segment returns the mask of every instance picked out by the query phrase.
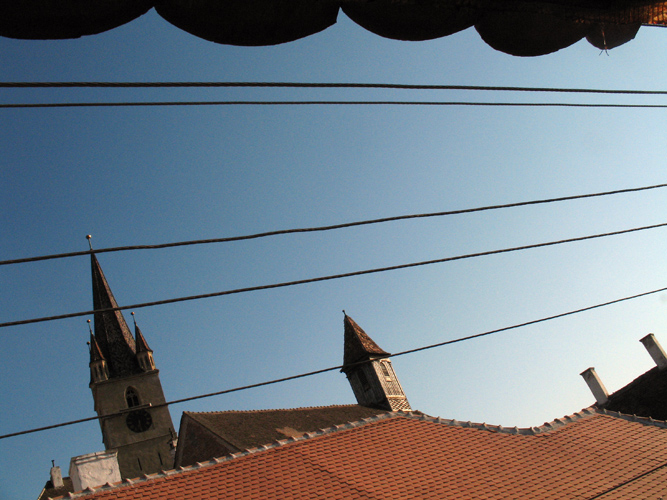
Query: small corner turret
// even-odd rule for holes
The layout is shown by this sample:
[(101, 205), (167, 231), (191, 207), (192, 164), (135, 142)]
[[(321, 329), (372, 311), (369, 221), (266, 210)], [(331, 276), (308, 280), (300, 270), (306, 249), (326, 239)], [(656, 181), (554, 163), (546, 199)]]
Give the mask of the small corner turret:
[[(109, 372), (106, 360), (103, 355), (91, 329), (90, 334), (89, 348), (90, 350), (90, 360), (89, 364), (91, 375), (90, 388), (93, 384), (108, 380), (109, 376)], [(89, 328), (90, 330), (90, 320), (88, 320)]]
[(135, 330), (135, 340), (137, 361), (142, 370), (146, 372), (149, 371), (156, 370), (156, 368), (153, 357), (153, 352), (148, 345), (141, 331), (136, 322), (136, 321), (133, 311), (131, 314), (133, 318)]
[(390, 354), (382, 349), (344, 312), (344, 358), (342, 371), (346, 374), (359, 405), (377, 408), (389, 411), (411, 411), (410, 405), (391, 364)]

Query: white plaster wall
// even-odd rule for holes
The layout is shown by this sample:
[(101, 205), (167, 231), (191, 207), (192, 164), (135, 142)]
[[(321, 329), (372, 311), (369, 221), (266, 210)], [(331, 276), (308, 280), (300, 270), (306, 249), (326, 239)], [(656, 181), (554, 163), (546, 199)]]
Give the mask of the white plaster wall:
[(89, 487), (93, 487), (121, 481), (117, 457), (117, 451), (111, 450), (109, 451), (99, 452), (71, 458), (70, 465), (69, 474), (73, 482), (74, 491), (80, 491)]

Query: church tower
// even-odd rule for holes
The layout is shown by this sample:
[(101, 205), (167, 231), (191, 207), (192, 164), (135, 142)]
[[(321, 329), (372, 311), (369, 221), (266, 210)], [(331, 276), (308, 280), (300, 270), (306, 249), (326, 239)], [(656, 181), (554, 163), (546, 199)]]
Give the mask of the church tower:
[[(153, 357), (153, 353), (135, 322), (135, 336), (131, 333), (121, 311), (107, 311), (94, 313), (94, 330), (90, 338), (90, 386), (93, 396), (95, 410), (100, 417), (121, 412), (122, 414), (99, 419), (105, 450), (117, 450), (121, 478), (132, 478), (173, 468), (173, 454), (176, 436), (168, 407), (154, 407), (166, 402)], [(119, 307), (118, 306), (95, 255), (91, 254), (93, 294), (93, 304), (95, 311)]]
[(342, 370), (347, 376), (359, 405), (393, 411), (411, 411), (411, 407), (394, 371), (388, 353), (379, 347), (350, 317), (345, 314), (344, 321), (344, 358)]

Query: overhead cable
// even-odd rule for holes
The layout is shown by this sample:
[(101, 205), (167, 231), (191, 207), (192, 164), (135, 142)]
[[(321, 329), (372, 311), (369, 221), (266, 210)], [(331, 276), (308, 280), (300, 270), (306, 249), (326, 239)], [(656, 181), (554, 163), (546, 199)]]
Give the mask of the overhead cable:
[(425, 90), (493, 91), (514, 92), (567, 93), (605, 94), (630, 95), (667, 95), (667, 91), (653, 90), (569, 88), (549, 87), (488, 86), (458, 85), (369, 83), (319, 83), (297, 82), (0, 82), (0, 88), (336, 88), (359, 89)]
[(117, 311), (129, 309), (135, 309), (229, 295), (256, 291), (273, 289), (365, 275), (429, 265), (466, 259), (538, 248), (594, 239), (666, 227), (667, 223), (653, 225), (599, 234), (501, 249), (417, 262), (351, 272), (339, 274), (272, 284), (223, 291), (175, 298), (111, 308), (85, 311), (66, 314), (0, 323), (0, 328), (92, 315), (96, 313)]
[(546, 107), (571, 108), (652, 109), (665, 109), (667, 105), (661, 104), (612, 104), (590, 103), (561, 103), (539, 102), (528, 103), (506, 102), (443, 101), (387, 101), (317, 100), (283, 101), (247, 101), (236, 100), (232, 101), (138, 101), (116, 102), (88, 102), (66, 103), (34, 103), (0, 104), (0, 108), (5, 109), (38, 108), (69, 108), (92, 107), (144, 107), (203, 106), (306, 106), (311, 105), (374, 106), (439, 106), (444, 107), (462, 106), (473, 107)]
[(647, 471), (641, 473), (631, 478), (609, 488), (600, 493), (586, 499), (587, 500), (596, 500), (625, 486), (643, 478), (663, 468), (667, 467), (667, 463), (663, 463)]
[[(537, 319), (480, 333), (407, 350), (391, 354), (392, 358), (445, 346), (528, 326), (588, 311), (666, 291), (667, 287), (662, 288), (625, 297)], [(342, 369), (344, 365), (339, 365), (322, 369), (254, 384), (174, 400), (160, 404), (152, 405), (151, 408), (157, 408), (241, 391), (298, 379)], [(104, 418), (109, 418), (127, 414), (127, 410), (120, 412), (112, 413), (102, 416), (95, 416), (7, 434), (0, 436), (0, 440), (21, 435), (39, 432), (61, 427), (68, 426)], [(345, 365), (346, 367), (365, 363), (370, 361), (361, 362)]]
[[(666, 183), (655, 185), (593, 193), (527, 201), (447, 211), (405, 215), (358, 221), (325, 226), (279, 230), (232, 237), (194, 240), (152, 245), (136, 245), (96, 249), (93, 253), (102, 253), (134, 250), (157, 249), (194, 245), (240, 241), (288, 234), (327, 231), (352, 227), (412, 219), (457, 215), (477, 212), (567, 201), (635, 192), (650, 190), (667, 187)], [(88, 251), (82, 251), (0, 261), (0, 266), (78, 256), (87, 255), (93, 252)]]

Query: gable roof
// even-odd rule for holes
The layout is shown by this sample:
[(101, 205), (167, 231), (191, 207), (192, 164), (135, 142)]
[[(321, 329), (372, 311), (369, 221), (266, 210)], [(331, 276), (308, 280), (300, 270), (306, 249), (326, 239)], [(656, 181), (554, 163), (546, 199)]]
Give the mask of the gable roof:
[(656, 366), (622, 388), (609, 395), (607, 402), (598, 406), (605, 409), (649, 417), (659, 420), (667, 420), (667, 370), (661, 370)]
[(182, 498), (232, 499), (337, 498), (378, 499), (382, 498), (519, 499), (605, 498), (610, 499), (652, 498), (667, 492), (667, 424), (590, 409), (532, 429), (514, 429), (460, 422), (400, 412), (373, 417), (360, 422), (323, 430), (297, 439), (293, 438), (177, 471), (170, 471), (74, 494), (73, 498), (102, 500)]
[(228, 454), (245, 450), (290, 437), (299, 437), (306, 433), (340, 424), (357, 421), (383, 413), (383, 411), (358, 405), (333, 405), (335, 406), (245, 411), (207, 412), (184, 412), (181, 420), (175, 466), (188, 465)]

